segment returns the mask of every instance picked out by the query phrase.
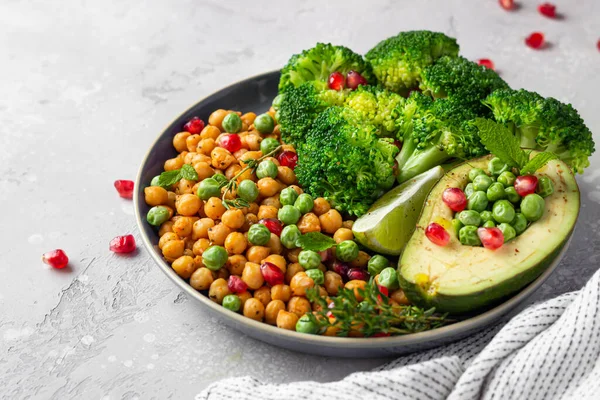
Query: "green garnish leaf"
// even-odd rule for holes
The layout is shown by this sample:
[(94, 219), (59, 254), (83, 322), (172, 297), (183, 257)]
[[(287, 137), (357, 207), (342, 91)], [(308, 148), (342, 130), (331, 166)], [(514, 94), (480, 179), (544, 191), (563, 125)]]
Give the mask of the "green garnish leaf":
[(181, 178), (181, 172), (178, 168), (177, 170), (167, 171), (161, 173), (158, 180), (158, 185), (162, 187), (169, 187), (174, 184), (178, 182)]
[(528, 155), (520, 146), (520, 142), (510, 129), (502, 124), (483, 118), (477, 118), (474, 123), (478, 127), (480, 140), (489, 151), (505, 163), (511, 167), (516, 167), (520, 169), (528, 163)]
[(326, 250), (330, 248), (336, 244), (334, 239), (319, 232), (309, 232), (299, 237), (296, 243), (296, 245), (304, 250), (321, 251)]
[(532, 174), (534, 173), (545, 165), (550, 161), (558, 159), (557, 155), (551, 152), (542, 152), (537, 154), (530, 160), (519, 170), (522, 175), (528, 174)]
[(196, 180), (196, 182), (199, 178), (197, 173), (193, 167), (189, 164), (184, 164), (181, 169), (181, 177), (187, 180)]

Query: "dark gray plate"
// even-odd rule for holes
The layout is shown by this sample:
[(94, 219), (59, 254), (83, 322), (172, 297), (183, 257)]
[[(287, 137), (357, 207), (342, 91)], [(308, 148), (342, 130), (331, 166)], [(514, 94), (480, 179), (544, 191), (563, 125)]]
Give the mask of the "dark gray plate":
[(274, 71), (247, 79), (227, 87), (200, 101), (174, 120), (159, 136), (142, 162), (137, 176), (134, 200), (137, 223), (145, 246), (157, 265), (177, 286), (224, 323), (252, 337), (274, 345), (303, 352), (328, 356), (351, 357), (377, 357), (403, 354), (434, 347), (463, 338), (490, 325), (528, 298), (550, 275), (558, 265), (567, 249), (568, 243), (546, 271), (532, 283), (520, 292), (503, 303), (483, 313), (448, 326), (430, 331), (402, 336), (383, 338), (347, 338), (329, 337), (305, 334), (285, 330), (255, 321), (228, 310), (213, 302), (201, 293), (195, 290), (176, 274), (164, 260), (157, 246), (158, 238), (157, 232), (144, 219), (149, 208), (143, 200), (143, 190), (154, 176), (162, 172), (164, 160), (173, 157), (177, 154), (172, 145), (172, 138), (192, 116), (199, 116), (206, 121), (211, 112), (217, 109), (235, 109), (243, 112), (252, 111), (258, 113), (267, 111), (277, 93), (279, 71)]

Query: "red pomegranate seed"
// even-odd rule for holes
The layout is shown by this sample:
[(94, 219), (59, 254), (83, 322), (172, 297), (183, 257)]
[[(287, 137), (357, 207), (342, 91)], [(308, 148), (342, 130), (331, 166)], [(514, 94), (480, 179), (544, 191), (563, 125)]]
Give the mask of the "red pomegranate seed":
[(378, 288), (382, 295), (389, 296), (389, 289), (387, 287), (380, 285), (378, 285)]
[(479, 59), (478, 61), (478, 65), (483, 66), (489, 69), (494, 70), (495, 68), (495, 66), (492, 60), (488, 59)]
[(442, 195), (442, 199), (445, 204), (451, 209), (456, 212), (462, 211), (466, 208), (467, 204), (467, 199), (465, 193), (459, 188), (452, 187), (445, 189)]
[(351, 268), (348, 272), (347, 274), (348, 280), (361, 280), (366, 281), (370, 278), (368, 272), (362, 269), (358, 268)]
[(321, 257), (321, 262), (324, 263), (333, 258), (333, 253), (331, 249), (330, 247), (329, 249), (318, 252)]
[(231, 153), (234, 153), (241, 149), (242, 145), (241, 139), (238, 134), (227, 134), (222, 136), (219, 140), (219, 145), (227, 150)]
[(57, 249), (46, 253), (42, 257), (42, 261), (47, 264), (56, 269), (61, 269), (66, 267), (69, 261), (68, 257), (65, 252), (61, 249)]
[(109, 248), (112, 252), (119, 253), (128, 253), (133, 252), (136, 248), (136, 243), (135, 239), (133, 235), (129, 234), (130, 235), (119, 236), (115, 237), (110, 241)]
[(504, 241), (503, 233), (500, 229), (496, 227), (488, 228), (484, 227), (480, 227), (477, 231), (479, 237), (484, 247), (491, 250), (495, 250), (499, 248), (503, 245)]
[(538, 182), (538, 178), (533, 175), (527, 175), (525, 176), (518, 176), (515, 181), (514, 186), (517, 193), (522, 197), (523, 197), (529, 194), (535, 193), (537, 186)]
[(541, 49), (544, 45), (544, 37), (543, 33), (539, 32), (535, 32), (531, 34), (525, 39), (525, 41), (526, 45), (534, 49)]
[(204, 129), (205, 125), (204, 121), (197, 117), (193, 117), (192, 119), (187, 122), (184, 126), (184, 130), (192, 134), (198, 134)]
[(597, 43), (597, 48), (600, 52), (600, 38)]
[(381, 337), (388, 337), (392, 335), (389, 333), (379, 332), (374, 334), (370, 337), (376, 338)]
[(360, 85), (367, 85), (368, 83), (366, 79), (359, 73), (355, 71), (352, 70), (348, 72), (346, 79), (347, 84), (348, 88), (354, 90)]
[(426, 237), (433, 243), (439, 246), (444, 246), (449, 243), (450, 237), (447, 231), (440, 225), (436, 223), (432, 223), (427, 226), (425, 233)]
[(339, 91), (344, 89), (346, 84), (346, 79), (342, 73), (338, 72), (334, 72), (332, 73), (331, 73), (328, 79), (328, 87), (333, 90)]
[(270, 232), (278, 236), (280, 236), (283, 229), (283, 223), (277, 219), (273, 218), (267, 218), (259, 220), (259, 223), (264, 225), (268, 228)]
[(348, 277), (349, 268), (348, 265), (340, 261), (335, 260), (337, 261), (334, 261), (332, 266), (332, 270), (340, 275), (343, 279), (347, 279)]
[(264, 262), (260, 267), (261, 272), (266, 282), (271, 286), (279, 284), (283, 284), (285, 278), (284, 274), (279, 267), (272, 263), (268, 262)]
[(247, 284), (238, 276), (236, 275), (230, 275), (229, 279), (228, 280), (228, 286), (229, 290), (233, 293), (241, 293), (245, 292), (248, 288)]
[(298, 159), (298, 157), (296, 153), (292, 151), (286, 150), (279, 154), (278, 158), (278, 162), (279, 160), (281, 166), (285, 166), (290, 168), (293, 170), (295, 169)]
[(538, 6), (538, 11), (543, 15), (549, 18), (555, 18), (556, 16), (556, 7), (554, 4), (550, 3), (543, 3)]
[(120, 196), (120, 197), (130, 199), (133, 197), (134, 182), (130, 180), (117, 180), (114, 182), (114, 186), (118, 192)]
[(514, 1), (515, 0), (499, 0), (499, 2), (500, 6), (506, 10), (510, 11), (514, 9), (515, 8)]

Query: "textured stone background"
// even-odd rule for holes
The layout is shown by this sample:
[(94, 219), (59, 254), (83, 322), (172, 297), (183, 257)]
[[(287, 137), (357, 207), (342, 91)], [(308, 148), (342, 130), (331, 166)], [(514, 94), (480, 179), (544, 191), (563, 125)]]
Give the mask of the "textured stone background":
[[(279, 382), (310, 379), (327, 381), (379, 365), (386, 360), (346, 360), (297, 354), (249, 339), (209, 318), (196, 304), (190, 301), (153, 265), (144, 249), (130, 257), (115, 256), (108, 251), (108, 240), (117, 235), (136, 232), (131, 202), (119, 199), (111, 185), (115, 179), (133, 178), (143, 154), (162, 128), (189, 105), (212, 92), (239, 79), (280, 67), (291, 54), (322, 40), (346, 45), (360, 52), (398, 31), (424, 28), (443, 31), (458, 38), (464, 55), (473, 59), (491, 57), (506, 80), (514, 87), (525, 87), (572, 102), (594, 132), (600, 132), (600, 117), (596, 100), (600, 87), (600, 54), (595, 46), (600, 36), (600, 4), (596, 1), (555, 1), (566, 15), (563, 21), (551, 21), (536, 14), (535, 1), (522, 1), (524, 7), (514, 14), (502, 11), (495, 0), (413, 1), (304, 1), (300, 2), (166, 1), (79, 1), (5, 0), (0, 5), (0, 202), (2, 206), (0, 266), (0, 393), (4, 398), (67, 399), (71, 398), (106, 399), (191, 398), (210, 382), (224, 377), (249, 374), (261, 379)], [(585, 176), (580, 178), (583, 207), (572, 246), (558, 271), (537, 294), (537, 299), (580, 288), (596, 268), (600, 254), (600, 157), (596, 155)], [(38, 258), (45, 250), (64, 247), (72, 259), (70, 271), (47, 270)], [(534, 29), (544, 31), (551, 44), (544, 52), (525, 48), (523, 38)]]

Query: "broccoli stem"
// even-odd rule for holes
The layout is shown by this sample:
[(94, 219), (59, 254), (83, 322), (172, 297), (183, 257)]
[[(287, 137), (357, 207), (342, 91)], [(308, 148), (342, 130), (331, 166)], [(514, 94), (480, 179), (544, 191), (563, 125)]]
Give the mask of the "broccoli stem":
[(418, 151), (409, 158), (400, 169), (400, 172), (397, 177), (398, 183), (402, 183), (438, 165), (442, 164), (451, 157), (445, 152), (434, 146), (422, 151)]
[(520, 144), (522, 148), (531, 149), (535, 149), (538, 145), (536, 141), (536, 138), (539, 132), (539, 126), (525, 125), (517, 128), (517, 132), (520, 137)]

